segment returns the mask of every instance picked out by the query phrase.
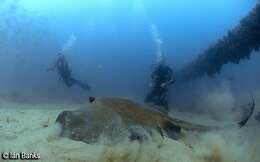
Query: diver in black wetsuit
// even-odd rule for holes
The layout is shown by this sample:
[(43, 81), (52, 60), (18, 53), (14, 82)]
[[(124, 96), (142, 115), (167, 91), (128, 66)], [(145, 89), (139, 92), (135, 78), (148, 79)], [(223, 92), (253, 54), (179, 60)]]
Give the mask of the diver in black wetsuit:
[(152, 88), (150, 92), (147, 95), (144, 102), (154, 104), (152, 105), (163, 107), (165, 110), (167, 114), (168, 112), (168, 103), (167, 94), (169, 86), (174, 83), (174, 79), (172, 69), (168, 66), (165, 64), (161, 62), (156, 67), (151, 76), (152, 82)]
[(87, 84), (85, 84), (71, 77), (71, 74), (72, 72), (64, 55), (60, 53), (58, 54), (58, 58), (53, 66), (54, 67), (49, 68), (48, 71), (55, 71), (53, 70), (57, 69), (60, 76), (63, 80), (65, 84), (67, 87), (71, 87), (72, 85), (76, 84), (80, 87), (85, 90), (90, 90), (90, 86)]

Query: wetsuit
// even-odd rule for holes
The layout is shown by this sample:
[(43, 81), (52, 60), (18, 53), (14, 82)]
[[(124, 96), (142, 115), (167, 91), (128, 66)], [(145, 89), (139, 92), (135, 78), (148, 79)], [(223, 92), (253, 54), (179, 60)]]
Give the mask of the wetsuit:
[(72, 85), (76, 84), (82, 88), (82, 89), (86, 90), (90, 90), (90, 86), (81, 82), (80, 81), (73, 78), (72, 78), (71, 74), (72, 72), (69, 67), (67, 60), (66, 61), (65, 57), (60, 57), (56, 62), (54, 68), (57, 68), (59, 74), (62, 79), (67, 87), (71, 87)]
[[(168, 100), (167, 98), (168, 86), (173, 83), (173, 73), (171, 69), (166, 65), (161, 65), (163, 64), (159, 65), (158, 66), (152, 74), (151, 77), (153, 84), (153, 86), (151, 90), (147, 95), (145, 99), (146, 104), (147, 103), (151, 103), (154, 105), (161, 106), (166, 109), (167, 113), (168, 111)], [(164, 86), (162, 85), (165, 84)]]

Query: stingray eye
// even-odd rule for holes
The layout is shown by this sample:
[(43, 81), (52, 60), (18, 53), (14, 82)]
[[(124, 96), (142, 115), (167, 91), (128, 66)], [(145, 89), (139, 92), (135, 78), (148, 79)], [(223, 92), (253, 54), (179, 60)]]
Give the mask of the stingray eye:
[(95, 97), (89, 97), (89, 102), (91, 103), (95, 101)]

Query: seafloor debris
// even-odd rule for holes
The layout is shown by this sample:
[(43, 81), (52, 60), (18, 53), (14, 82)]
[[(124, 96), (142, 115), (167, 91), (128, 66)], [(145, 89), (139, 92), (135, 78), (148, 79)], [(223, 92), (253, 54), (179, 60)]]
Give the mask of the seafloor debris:
[[(145, 105), (140, 104), (130, 100), (114, 97), (103, 97), (95, 98), (91, 97), (89, 101), (90, 103), (88, 109), (73, 111), (62, 111), (55, 121), (61, 124), (61, 129), (60, 136), (89, 143), (94, 143), (98, 141), (102, 135), (108, 137), (111, 142), (119, 142), (126, 138), (133, 140), (137, 140), (142, 141), (150, 138), (153, 132), (158, 132), (162, 137), (166, 136), (172, 139), (179, 139), (182, 130), (193, 131), (203, 131), (218, 130), (222, 128), (211, 126), (205, 126), (191, 123), (180, 120), (150, 109)], [(243, 120), (237, 123), (239, 127), (243, 127), (251, 116), (254, 109), (254, 102), (248, 105), (250, 112)], [(91, 108), (94, 111), (86, 111)]]
[(259, 51), (260, 43), (260, 4), (257, 4), (255, 8), (250, 12), (248, 16), (242, 19), (237, 27), (229, 31), (226, 36), (221, 39), (219, 39), (217, 43), (211, 46), (207, 49), (194, 61), (189, 65), (183, 69), (180, 73), (181, 76), (178, 78), (185, 79), (191, 79), (206, 75), (211, 76), (221, 71), (222, 66), (228, 63), (234, 63), (238, 64), (242, 59), (249, 59), (252, 51)]

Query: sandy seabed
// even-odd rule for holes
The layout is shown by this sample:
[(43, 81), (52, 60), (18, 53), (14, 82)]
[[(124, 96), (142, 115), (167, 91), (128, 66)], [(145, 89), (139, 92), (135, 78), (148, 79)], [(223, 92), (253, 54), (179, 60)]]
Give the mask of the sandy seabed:
[[(16, 152), (14, 153), (24, 152), (29, 153), (33, 152), (41, 154), (38, 161), (47, 162), (134, 162), (260, 162), (260, 157), (259, 153), (260, 147), (260, 123), (251, 119), (247, 127), (240, 130), (226, 130), (222, 132), (202, 134), (194, 134), (186, 133), (185, 142), (168, 139), (163, 140), (160, 138), (142, 143), (136, 142), (123, 142), (112, 146), (100, 143), (91, 145), (81, 142), (59, 137), (57, 135), (60, 129), (59, 125), (55, 124), (56, 118), (61, 111), (66, 110), (71, 110), (79, 107), (79, 105), (57, 104), (25, 104), (2, 101), (0, 105), (0, 152)], [(9, 161), (5, 160), (0, 159), (0, 161)]]

